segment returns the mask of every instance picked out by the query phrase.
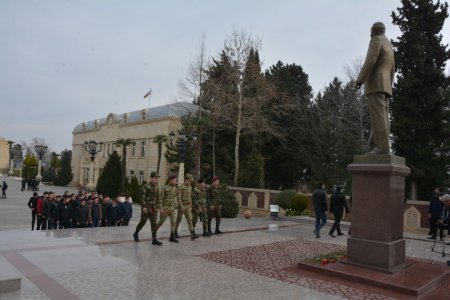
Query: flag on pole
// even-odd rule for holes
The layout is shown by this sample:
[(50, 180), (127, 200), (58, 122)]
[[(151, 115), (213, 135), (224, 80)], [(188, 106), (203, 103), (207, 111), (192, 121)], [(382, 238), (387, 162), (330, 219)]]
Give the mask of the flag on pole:
[(152, 89), (150, 89), (144, 96), (144, 98), (151, 97)]

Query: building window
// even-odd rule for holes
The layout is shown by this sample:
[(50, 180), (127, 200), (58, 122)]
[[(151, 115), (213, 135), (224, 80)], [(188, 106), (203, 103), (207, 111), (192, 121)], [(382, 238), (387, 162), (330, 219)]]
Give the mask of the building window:
[(145, 156), (145, 146), (146, 142), (144, 141), (142, 141), (141, 144), (141, 158), (144, 158)]
[(129, 173), (130, 171), (130, 179), (135, 176), (135, 174), (134, 170), (130, 170)]
[(141, 184), (143, 182), (144, 178), (144, 171), (139, 171), (139, 183)]
[(134, 158), (136, 153), (136, 143), (134, 142), (132, 143), (131, 152), (131, 157)]

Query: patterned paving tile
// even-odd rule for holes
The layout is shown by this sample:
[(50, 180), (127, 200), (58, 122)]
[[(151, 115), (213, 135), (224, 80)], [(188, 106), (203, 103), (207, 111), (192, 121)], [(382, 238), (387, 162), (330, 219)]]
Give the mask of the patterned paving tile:
[(197, 255), (202, 258), (220, 264), (279, 280), (287, 283), (322, 292), (334, 296), (346, 299), (393, 299), (380, 294), (371, 293), (331, 282), (300, 276), (283, 269), (293, 266), (302, 259), (314, 257), (318, 255), (336, 251), (342, 251), (346, 249), (345, 246), (328, 243), (323, 243), (299, 238), (294, 240), (284, 241), (247, 247), (225, 251), (211, 252)]

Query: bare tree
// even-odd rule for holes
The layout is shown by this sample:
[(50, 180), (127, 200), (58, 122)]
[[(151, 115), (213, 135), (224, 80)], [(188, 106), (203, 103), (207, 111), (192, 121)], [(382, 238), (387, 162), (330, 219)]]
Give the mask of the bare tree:
[(259, 72), (250, 72), (255, 54), (261, 47), (261, 40), (253, 37), (248, 33), (234, 29), (231, 35), (225, 42), (224, 49), (221, 55), (221, 62), (215, 60), (216, 68), (221, 70), (219, 78), (210, 78), (209, 82), (213, 99), (210, 107), (212, 113), (218, 121), (220, 126), (226, 127), (234, 131), (235, 136), (234, 159), (235, 165), (234, 182), (234, 186), (238, 186), (238, 182), (240, 166), (239, 153), (240, 141), (241, 135), (248, 134), (254, 134), (260, 132), (267, 132), (275, 135), (280, 134), (275, 124), (271, 118), (267, 118), (268, 113), (272, 108), (269, 103), (271, 94), (269, 86), (267, 82), (260, 72), (260, 61), (256, 67)]
[(205, 100), (205, 82), (207, 78), (206, 70), (209, 65), (209, 60), (206, 55), (205, 34), (203, 33), (198, 50), (196, 58), (189, 64), (187, 74), (184, 81), (180, 82), (179, 87), (179, 91), (183, 99), (193, 103), (197, 107), (193, 117), (191, 120), (192, 126), (191, 130), (197, 135), (197, 139), (195, 142), (195, 152), (194, 163), (195, 167), (194, 174), (195, 180), (200, 177), (202, 137), (207, 129), (208, 117), (204, 110), (206, 105)]

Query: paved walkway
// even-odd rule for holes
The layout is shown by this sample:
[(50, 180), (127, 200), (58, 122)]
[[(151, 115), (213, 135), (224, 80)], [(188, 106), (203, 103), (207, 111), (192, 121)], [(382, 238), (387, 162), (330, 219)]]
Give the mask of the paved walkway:
[[(4, 229), (15, 226), (19, 228), (0, 231), (0, 270), (3, 275), (22, 276), (22, 289), (18, 291), (0, 294), (1, 299), (153, 299), (393, 299), (376, 290), (365, 290), (309, 278), (290, 273), (288, 269), (294, 265), (296, 261), (332, 251), (345, 250), (347, 235), (333, 239), (324, 233), (322, 239), (315, 239), (309, 219), (274, 221), (264, 218), (253, 218), (248, 220), (241, 217), (233, 219), (223, 219), (223, 229), (226, 234), (191, 241), (184, 220), (182, 224), (180, 244), (168, 243), (169, 225), (168, 220), (158, 233), (164, 243), (161, 247), (151, 245), (149, 223), (141, 233), (141, 242), (135, 243), (132, 239), (132, 233), (139, 217), (138, 213), (133, 216), (132, 225), (128, 227), (75, 229), (47, 231), (31, 231), (28, 224), (30, 217), (26, 203), (31, 192), (14, 191), (14, 182), (9, 182), (9, 198), (0, 200), (0, 228)], [(431, 245), (422, 235), (406, 234), (406, 256), (429, 260), (442, 265), (448, 259), (430, 251)], [(52, 187), (47, 190), (66, 191)], [(328, 225), (323, 232), (327, 233)]]

